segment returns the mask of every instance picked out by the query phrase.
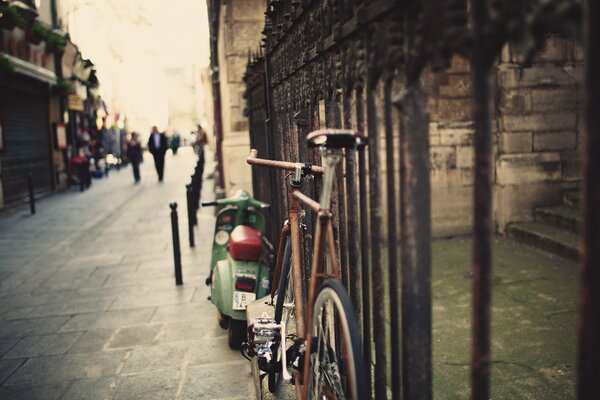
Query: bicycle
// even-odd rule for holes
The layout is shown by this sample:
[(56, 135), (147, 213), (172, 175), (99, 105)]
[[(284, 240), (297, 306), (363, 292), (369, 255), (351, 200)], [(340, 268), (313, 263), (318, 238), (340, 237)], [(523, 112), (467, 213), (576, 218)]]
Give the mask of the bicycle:
[[(270, 304), (275, 303), (275, 315), (273, 319), (266, 317), (257, 318), (249, 329), (249, 344), (258, 359), (259, 368), (268, 374), (270, 391), (275, 393), (281, 376), (286, 380), (292, 380), (295, 385), (297, 398), (368, 399), (365, 368), (362, 358), (362, 348), (358, 325), (349, 296), (340, 282), (339, 266), (336, 255), (330, 207), (336, 165), (342, 160), (344, 149), (350, 151), (367, 145), (364, 137), (349, 130), (337, 130), (329, 129), (312, 132), (307, 137), (309, 146), (322, 148), (326, 167), (258, 158), (257, 150), (252, 149), (247, 164), (294, 171), (290, 186), (288, 218), (281, 232)], [(301, 257), (301, 231), (302, 204), (309, 207), (317, 214), (306, 313), (304, 303)], [(323, 174), (322, 192), (319, 203), (301, 192), (302, 184), (309, 175)], [(287, 326), (293, 315), (296, 323), (296, 335), (287, 335)], [(325, 248), (329, 251), (329, 263), (325, 262)], [(287, 348), (287, 339), (293, 339), (293, 345)], [(291, 375), (288, 369), (288, 365), (294, 367)]]

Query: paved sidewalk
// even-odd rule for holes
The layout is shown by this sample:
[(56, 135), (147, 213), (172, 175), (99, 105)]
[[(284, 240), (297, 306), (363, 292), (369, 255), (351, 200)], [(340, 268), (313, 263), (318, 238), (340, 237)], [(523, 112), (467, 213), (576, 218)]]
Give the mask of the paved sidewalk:
[[(214, 219), (211, 208), (201, 212), (196, 230), (196, 249), (190, 249), (187, 243), (187, 227), (184, 185), (189, 182), (197, 158), (188, 146), (174, 156), (168, 153), (163, 184), (158, 182), (151, 157), (147, 156), (141, 169), (142, 183), (134, 186), (131, 168), (111, 173), (108, 179), (94, 180), (92, 187), (82, 194), (74, 190), (52, 196), (37, 203), (37, 214), (30, 217), (28, 206), (0, 214), (0, 399), (247, 399), (254, 393), (249, 363), (227, 346), (226, 333), (217, 326), (214, 306), (206, 299), (210, 290), (203, 283), (207, 272)], [(169, 202), (178, 202), (184, 285), (176, 288), (174, 281)], [(203, 200), (211, 200), (212, 180), (206, 180)]]

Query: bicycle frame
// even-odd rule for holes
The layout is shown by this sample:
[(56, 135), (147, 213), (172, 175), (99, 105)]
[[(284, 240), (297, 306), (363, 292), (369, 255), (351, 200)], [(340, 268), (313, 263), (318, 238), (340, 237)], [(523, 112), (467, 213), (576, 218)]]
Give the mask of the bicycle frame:
[[(283, 252), (287, 235), (291, 237), (292, 255), (292, 275), (294, 290), (297, 338), (305, 340), (306, 349), (304, 366), (310, 365), (312, 330), (304, 328), (312, 326), (312, 307), (318, 286), (323, 279), (332, 278), (339, 279), (339, 265), (336, 255), (332, 221), (332, 215), (329, 209), (335, 171), (334, 167), (342, 158), (341, 151), (326, 151), (326, 162), (327, 168), (306, 164), (262, 159), (257, 158), (257, 151), (253, 149), (247, 159), (248, 164), (294, 171), (295, 175), (292, 181), (292, 189), (289, 196), (288, 222), (283, 228), (280, 236), (274, 282), (273, 287), (277, 286), (283, 260)], [(317, 214), (314, 238), (310, 280), (307, 299), (308, 309), (305, 315), (300, 250), (300, 226), (299, 219), (301, 208), (301, 203), (311, 208)], [(303, 175), (313, 174), (324, 174), (324, 183), (320, 202), (316, 201), (303, 193), (300, 189)], [(305, 367), (301, 381), (297, 378), (298, 373), (293, 373), (296, 380), (296, 393), (299, 398), (306, 398), (305, 390), (308, 379), (309, 369)], [(331, 274), (325, 272), (325, 248), (329, 249), (331, 264)], [(290, 377), (286, 365), (282, 362), (282, 371), (285, 378)], [(282, 346), (285, 346), (285, 326), (283, 333)], [(270, 293), (273, 299), (275, 289)]]

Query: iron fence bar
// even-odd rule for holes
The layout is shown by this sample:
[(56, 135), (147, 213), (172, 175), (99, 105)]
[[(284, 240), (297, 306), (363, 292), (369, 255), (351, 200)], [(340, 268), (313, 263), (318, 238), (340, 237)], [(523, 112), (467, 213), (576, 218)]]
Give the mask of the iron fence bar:
[(397, 242), (398, 231), (396, 222), (397, 218), (396, 201), (395, 195), (396, 191), (395, 174), (394, 142), (393, 135), (394, 126), (392, 116), (392, 89), (393, 79), (389, 78), (385, 80), (384, 93), (384, 113), (386, 146), (387, 190), (388, 246), (388, 267), (389, 279), (390, 319), (391, 357), (391, 388), (393, 400), (399, 400), (401, 396), (401, 357), (400, 324), (399, 313), (400, 307), (399, 294), (398, 290), (399, 286), (399, 276)]
[(472, 107), (475, 130), (474, 142), (475, 162), (474, 168), (473, 211), (473, 247), (472, 286), (473, 297), (471, 391), (471, 400), (487, 400), (490, 396), (490, 363), (491, 351), (490, 347), (492, 250), (493, 233), (492, 198), (492, 147), (491, 120), (492, 112), (492, 90), (490, 74), (492, 63), (485, 40), (485, 30), (489, 22), (489, 2), (485, 0), (471, 0), (471, 24), (473, 32), (473, 46), (471, 56), (473, 95)]
[(424, 100), (417, 81), (409, 82), (408, 89), (402, 103), (405, 121), (401, 131), (400, 159), (401, 165), (401, 241), (402, 305), (402, 373), (404, 400), (428, 400), (432, 398), (431, 343), (431, 250), (430, 246), (431, 234), (429, 155), (429, 138), (427, 117), (424, 113)]
[[(360, 274), (359, 266), (360, 248), (358, 209), (358, 197), (356, 177), (356, 159), (355, 152), (349, 152), (346, 156), (345, 162), (346, 176), (346, 187), (348, 202), (347, 215), (348, 237), (348, 257), (351, 262), (349, 278), (349, 290), (350, 296), (353, 302), (354, 309), (360, 321), (360, 316), (362, 312), (359, 290)], [(352, 129), (352, 91), (348, 90), (344, 95), (343, 100), (343, 127), (346, 129)]]
[[(370, 295), (371, 283), (371, 278), (369, 264), (369, 240), (368, 235), (369, 229), (367, 177), (366, 166), (367, 162), (364, 148), (358, 151), (358, 169), (359, 191), (360, 227), (361, 270), (361, 278), (360, 287), (362, 303), (362, 315), (359, 315), (362, 325), (363, 349), (363, 358), (367, 368), (368, 377), (370, 377), (372, 368), (371, 355), (371, 299)], [(357, 130), (360, 132), (365, 132), (365, 122), (363, 98), (363, 91), (360, 87), (356, 92), (356, 110)], [(371, 393), (371, 379), (367, 379), (368, 389), (367, 393)]]
[(372, 309), (373, 333), (373, 340), (375, 349), (374, 392), (375, 400), (387, 399), (386, 380), (386, 343), (385, 326), (386, 312), (384, 293), (384, 268), (381, 255), (381, 245), (383, 238), (382, 228), (383, 220), (382, 215), (379, 158), (379, 139), (377, 111), (375, 99), (378, 87), (376, 83), (370, 81), (367, 87), (367, 117), (369, 144), (368, 149), (368, 162), (370, 225), (369, 236), (370, 242), (371, 290), (372, 304), (377, 306)]
[[(344, 163), (339, 163), (336, 167), (336, 181), (338, 197), (337, 201), (338, 209), (335, 215), (337, 215), (334, 226), (337, 226), (339, 235), (337, 246), (340, 258), (342, 281), (344, 286), (348, 291), (350, 284), (350, 268), (348, 260), (348, 251), (347, 200), (346, 202), (347, 195), (344, 176)], [(342, 106), (338, 101), (334, 101), (334, 128), (342, 128)], [(351, 152), (347, 151), (346, 156)]]
[(598, 48), (600, 41), (600, 4), (593, 0), (586, 0), (585, 5), (585, 78), (583, 86), (585, 93), (585, 142), (583, 176), (584, 180), (583, 197), (583, 217), (585, 221), (583, 231), (580, 321), (578, 399), (584, 400), (600, 399), (600, 317), (598, 309), (600, 303), (600, 207), (600, 156), (600, 87), (600, 78), (597, 73), (600, 69), (600, 52)]

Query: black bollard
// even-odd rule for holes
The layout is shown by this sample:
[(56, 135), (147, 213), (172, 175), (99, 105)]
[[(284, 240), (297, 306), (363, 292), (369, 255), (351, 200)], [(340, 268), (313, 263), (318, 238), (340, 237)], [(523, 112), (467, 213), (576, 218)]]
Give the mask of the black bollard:
[(191, 186), (189, 183), (186, 187), (187, 210), (188, 216), (188, 221), (189, 243), (190, 247), (195, 247), (194, 234), (194, 212), (192, 209), (192, 191)]
[(80, 188), (80, 192), (83, 192), (84, 190), (84, 180), (85, 176), (84, 169), (84, 163), (80, 163), (79, 166), (78, 175), (79, 173)]
[(34, 192), (33, 185), (32, 173), (28, 173), (28, 181), (29, 201), (31, 214), (33, 215), (36, 213), (35, 204)]
[(191, 191), (191, 207), (193, 215), (193, 222), (196, 227), (197, 223), (197, 212), (199, 208), (199, 200), (198, 193), (196, 189), (196, 175), (194, 174), (195, 175), (191, 175), (191, 181), (190, 185)]
[(177, 203), (170, 203), (171, 213), (172, 232), (173, 240), (173, 248), (175, 268), (175, 275), (176, 285), (183, 285), (182, 274), (181, 261), (180, 244), (178, 226)]

